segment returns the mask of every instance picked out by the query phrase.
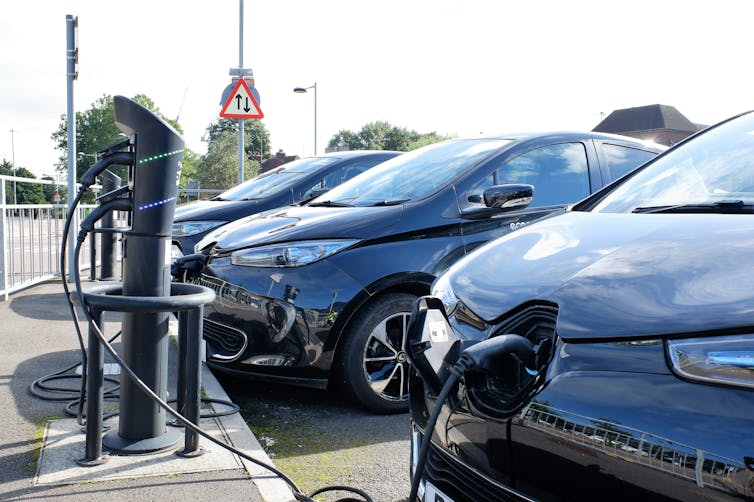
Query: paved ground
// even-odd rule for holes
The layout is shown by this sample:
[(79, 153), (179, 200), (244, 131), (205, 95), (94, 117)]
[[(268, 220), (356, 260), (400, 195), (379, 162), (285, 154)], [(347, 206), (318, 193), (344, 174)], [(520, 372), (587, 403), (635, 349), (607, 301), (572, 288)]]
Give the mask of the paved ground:
[[(75, 460), (84, 456), (83, 435), (77, 434), (64, 410), (65, 402), (43, 400), (30, 394), (29, 387), (34, 380), (80, 362), (78, 343), (66, 305), (61, 281), (52, 281), (12, 295), (9, 301), (0, 303), (0, 427), (0, 499), (5, 500), (129, 500), (155, 500), (166, 501), (196, 499), (270, 501), (292, 500), (291, 493), (283, 482), (251, 463), (226, 456), (213, 467), (212, 450), (201, 460), (211, 466), (198, 472), (189, 466), (191, 459), (180, 459), (181, 468), (160, 468), (155, 455), (120, 457), (104, 469), (92, 469), (84, 482), (73, 472), (82, 473)], [(238, 448), (263, 461), (270, 461), (238, 413), (214, 423), (201, 423), (227, 438)], [(210, 398), (229, 399), (209, 371), (203, 371), (203, 388)], [(71, 453), (62, 453), (65, 441), (73, 441)], [(44, 431), (48, 432), (47, 443), (41, 448)], [(171, 454), (166, 456), (175, 466), (175, 457)], [(115, 467), (125, 470), (114, 476)]]
[[(216, 372), (216, 376), (233, 401), (240, 406), (242, 415), (278, 468), (290, 475), (303, 490), (308, 492), (325, 486), (344, 485), (361, 489), (378, 502), (406, 502), (410, 489), (409, 469), (410, 457), (410, 429), (408, 413), (389, 415), (376, 415), (352, 403), (339, 392), (266, 383), (230, 377)], [(331, 501), (346, 494), (341, 493), (322, 497), (321, 501)]]

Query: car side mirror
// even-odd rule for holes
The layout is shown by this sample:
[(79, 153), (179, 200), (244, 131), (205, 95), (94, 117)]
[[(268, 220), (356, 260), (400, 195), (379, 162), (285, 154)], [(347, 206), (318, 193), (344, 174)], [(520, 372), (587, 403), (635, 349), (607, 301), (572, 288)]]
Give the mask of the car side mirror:
[(492, 208), (496, 208), (508, 210), (515, 209), (523, 209), (531, 203), (534, 191), (534, 186), (527, 184), (505, 184), (501, 185), (495, 185), (484, 190), (483, 195), (485, 206)]

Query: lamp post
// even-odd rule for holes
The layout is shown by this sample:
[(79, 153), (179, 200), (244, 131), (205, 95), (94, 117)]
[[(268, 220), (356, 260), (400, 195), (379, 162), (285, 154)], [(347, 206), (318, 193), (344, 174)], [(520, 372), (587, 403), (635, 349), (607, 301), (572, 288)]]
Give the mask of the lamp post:
[(296, 93), (306, 93), (308, 89), (313, 89), (314, 95), (314, 155), (318, 154), (317, 153), (317, 86), (316, 81), (312, 86), (306, 87), (297, 87), (292, 90)]

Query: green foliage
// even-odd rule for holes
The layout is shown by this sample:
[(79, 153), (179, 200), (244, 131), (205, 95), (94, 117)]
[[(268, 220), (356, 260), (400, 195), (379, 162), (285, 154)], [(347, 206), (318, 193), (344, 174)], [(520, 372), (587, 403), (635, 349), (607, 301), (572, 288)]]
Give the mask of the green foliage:
[(344, 130), (339, 131), (328, 143), (328, 148), (334, 148), (352, 150), (384, 150), (407, 151), (432, 143), (448, 139), (434, 132), (426, 134), (421, 134), (413, 130), (395, 126), (383, 121), (378, 121), (365, 124), (359, 132)]
[[(42, 185), (35, 183), (13, 182), (6, 182), (6, 204), (12, 204), (16, 202), (19, 204), (44, 204), (45, 202)], [(16, 176), (18, 177), (36, 179), (36, 177), (32, 172), (25, 168), (16, 166), (15, 175), (12, 163), (4, 159), (0, 165), (0, 175)]]
[[(238, 134), (230, 129), (218, 133), (209, 143), (207, 154), (202, 158), (196, 173), (196, 181), (201, 182), (201, 188), (208, 189), (212, 188), (219, 189), (228, 189), (238, 184)], [(244, 163), (244, 180), (254, 177), (259, 171), (259, 163), (248, 158), (248, 153)], [(251, 139), (249, 135), (245, 135), (245, 151), (248, 152)]]
[[(252, 158), (256, 154), (261, 154), (261, 160), (270, 158), (270, 137), (265, 125), (260, 120), (244, 120), (244, 135), (245, 151), (248, 158)], [(239, 121), (235, 119), (220, 118), (217, 122), (214, 122), (207, 127), (206, 132), (205, 140), (210, 144), (222, 134), (229, 131), (235, 132), (236, 136), (238, 135), (238, 125)]]
[(182, 164), (180, 184), (180, 188), (185, 188), (188, 181), (197, 181), (197, 173), (202, 160), (202, 156), (187, 148), (184, 152)]

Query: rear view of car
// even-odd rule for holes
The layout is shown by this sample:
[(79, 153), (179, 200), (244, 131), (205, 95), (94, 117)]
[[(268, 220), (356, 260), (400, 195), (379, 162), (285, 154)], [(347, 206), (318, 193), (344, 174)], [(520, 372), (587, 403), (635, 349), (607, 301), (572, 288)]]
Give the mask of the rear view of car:
[(754, 175), (754, 112), (713, 126), (576, 205), (569, 213), (535, 224), (483, 246), (455, 264), (434, 282), (431, 295), (418, 301), (409, 335), (409, 355), (416, 369), (409, 386), (413, 440), (412, 471), (414, 492), (424, 501), (561, 500), (725, 500), (754, 498)]

